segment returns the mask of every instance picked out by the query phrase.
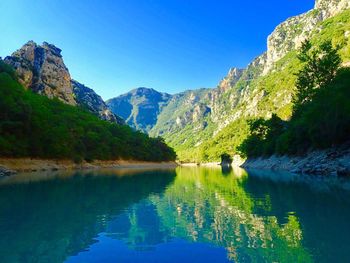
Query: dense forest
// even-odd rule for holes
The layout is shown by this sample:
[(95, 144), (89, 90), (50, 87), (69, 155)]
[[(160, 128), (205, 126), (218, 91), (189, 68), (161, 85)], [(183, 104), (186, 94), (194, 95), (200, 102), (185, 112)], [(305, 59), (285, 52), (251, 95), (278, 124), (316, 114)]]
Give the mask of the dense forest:
[(327, 41), (323, 43), (318, 47), (312, 46), (310, 42), (306, 40), (303, 44), (298, 53), (298, 58), (303, 66), (297, 74), (296, 87), (296, 91), (293, 98), (293, 115), (289, 121), (284, 121), (274, 114), (271, 119), (268, 120), (261, 118), (249, 121), (249, 135), (237, 149), (246, 157), (268, 156), (274, 154), (300, 154), (305, 152), (310, 149), (320, 149), (335, 146), (350, 140), (350, 68), (341, 67), (341, 59), (338, 53), (338, 47), (333, 47), (331, 42)]
[(130, 127), (101, 120), (84, 109), (64, 104), (57, 99), (50, 99), (44, 96), (38, 95), (24, 89), (17, 80), (16, 75), (13, 69), (0, 60), (0, 156), (7, 157), (29, 157), (69, 159), (79, 162), (83, 160), (90, 161), (97, 159), (103, 160), (122, 159), (128, 159), (150, 161), (166, 161), (175, 160), (176, 155), (172, 148), (168, 147), (161, 138), (150, 138), (146, 134), (132, 130)]

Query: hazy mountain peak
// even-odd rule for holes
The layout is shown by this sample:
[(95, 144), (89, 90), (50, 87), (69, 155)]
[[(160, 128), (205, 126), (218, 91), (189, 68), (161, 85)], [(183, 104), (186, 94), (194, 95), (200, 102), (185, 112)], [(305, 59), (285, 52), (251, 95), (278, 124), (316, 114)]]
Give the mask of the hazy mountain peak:
[(117, 97), (111, 99), (107, 101), (107, 105), (108, 105), (112, 112), (124, 118), (129, 125), (137, 129), (147, 132), (154, 126), (157, 121), (157, 117), (162, 108), (169, 100), (172, 96), (166, 93), (162, 93), (150, 88), (143, 87), (139, 87)]

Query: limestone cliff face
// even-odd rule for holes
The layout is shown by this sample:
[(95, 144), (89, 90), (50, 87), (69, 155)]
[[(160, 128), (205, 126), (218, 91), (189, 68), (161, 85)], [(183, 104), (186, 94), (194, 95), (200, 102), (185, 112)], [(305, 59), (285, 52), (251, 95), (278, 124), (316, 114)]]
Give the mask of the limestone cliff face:
[(61, 54), (61, 50), (53, 45), (44, 42), (41, 46), (32, 41), (28, 41), (23, 47), (16, 51), (10, 56), (6, 57), (4, 61), (14, 67), (18, 75), (20, 82), (27, 88), (31, 89), (35, 92), (46, 96), (50, 98), (56, 97), (67, 104), (76, 105), (73, 90), (71, 83), (71, 78), (68, 70), (63, 61)]
[(16, 51), (10, 56), (6, 57), (4, 61), (15, 69), (19, 81), (25, 88), (30, 89), (34, 92), (52, 98), (58, 98), (63, 102), (72, 105), (76, 105), (84, 107), (92, 113), (98, 116), (100, 119), (123, 124), (124, 122), (121, 118), (111, 112), (100, 96), (96, 94), (93, 90), (72, 79), (68, 70), (64, 63), (60, 49), (53, 45), (44, 42), (41, 46), (32, 41), (28, 41), (23, 47)]
[(234, 68), (236, 67), (232, 68), (231, 68), (228, 73), (219, 84), (218, 87), (218, 88), (221, 92), (225, 92), (226, 91), (235, 85), (241, 77), (244, 71), (244, 69)]
[(263, 68), (263, 74), (265, 74), (272, 68), (274, 63), (280, 59), (290, 51), (299, 47), (304, 40), (309, 37), (310, 33), (315, 29), (317, 24), (329, 18), (334, 16), (347, 9), (350, 8), (350, 0), (317, 0), (314, 9), (306, 13), (288, 19), (276, 27), (276, 28), (268, 38), (268, 48), (266, 54), (266, 59)]
[(103, 100), (100, 96), (95, 93), (95, 91), (78, 82), (79, 81), (72, 80), (71, 82), (77, 103), (91, 112), (100, 117), (100, 119), (112, 122), (115, 122), (119, 124), (123, 124), (124, 123), (123, 119), (112, 113)]
[(337, 15), (337, 14), (346, 9), (350, 8), (350, 1), (348, 0), (316, 0), (315, 7), (315, 9), (318, 9), (321, 13), (324, 19)]

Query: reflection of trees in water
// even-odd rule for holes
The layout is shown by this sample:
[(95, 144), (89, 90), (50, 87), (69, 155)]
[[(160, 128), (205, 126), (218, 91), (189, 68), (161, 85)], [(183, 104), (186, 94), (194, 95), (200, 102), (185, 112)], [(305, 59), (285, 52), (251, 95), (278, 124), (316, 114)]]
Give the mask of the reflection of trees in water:
[(155, 205), (165, 227), (170, 229), (173, 236), (184, 238), (196, 242), (207, 242), (227, 248), (229, 259), (241, 261), (247, 260), (289, 262), (291, 258), (301, 261), (311, 261), (311, 257), (303, 247), (301, 242), (302, 238), (302, 232), (296, 215), (290, 214), (285, 224), (280, 225), (276, 217), (272, 216), (263, 216), (255, 213), (256, 208), (267, 211), (271, 210), (271, 203), (268, 195), (263, 199), (255, 199), (246, 192), (244, 188), (246, 174), (241, 171), (235, 171), (241, 173), (238, 177), (233, 173), (228, 176), (222, 176), (221, 170), (179, 168), (175, 182), (166, 191), (162, 197), (153, 197), (152, 201)]
[[(144, 250), (154, 249), (155, 245), (169, 241), (174, 238), (181, 238), (191, 242), (203, 242), (226, 248), (229, 259), (241, 262), (307, 262), (312, 260), (305, 246), (312, 249), (313, 257), (315, 249), (322, 249), (331, 255), (338, 255), (346, 259), (347, 232), (339, 233), (339, 228), (348, 225), (344, 203), (349, 204), (349, 192), (343, 192), (340, 196), (316, 183), (310, 184), (299, 178), (284, 176), (276, 181), (276, 176), (261, 175), (253, 172), (248, 176), (245, 171), (235, 168), (223, 175), (221, 169), (199, 168), (183, 168), (179, 167), (175, 178), (175, 172), (157, 172), (139, 173), (132, 176), (125, 175), (115, 176), (65, 176), (47, 181), (10, 184), (10, 182), (0, 186), (0, 250), (2, 262), (61, 262), (68, 256), (76, 254), (92, 245), (98, 233), (104, 232), (107, 236), (121, 240), (131, 249)], [(330, 245), (337, 244), (336, 248)]]
[(1, 262), (62, 262), (69, 256), (77, 253), (93, 244), (98, 233), (105, 231), (108, 222), (130, 205), (145, 198), (150, 194), (162, 192), (168, 184), (172, 182), (175, 176), (175, 172), (154, 172), (140, 173), (136, 175), (119, 177), (115, 176), (82, 176), (78, 174), (63, 178), (30, 183), (7, 184), (0, 187), (0, 248)]
[(282, 225), (287, 221), (286, 216), (286, 211), (293, 211), (297, 216), (302, 227), (303, 239), (303, 243), (312, 253), (316, 262), (350, 262), (350, 258), (348, 242), (349, 231), (350, 203), (349, 178), (305, 176), (286, 174), (274, 173), (270, 171), (250, 171), (249, 178), (244, 185), (247, 192), (254, 193), (255, 199), (261, 198), (268, 193), (270, 198), (271, 206), (271, 210), (255, 209), (255, 213), (261, 214), (265, 216), (274, 215)]

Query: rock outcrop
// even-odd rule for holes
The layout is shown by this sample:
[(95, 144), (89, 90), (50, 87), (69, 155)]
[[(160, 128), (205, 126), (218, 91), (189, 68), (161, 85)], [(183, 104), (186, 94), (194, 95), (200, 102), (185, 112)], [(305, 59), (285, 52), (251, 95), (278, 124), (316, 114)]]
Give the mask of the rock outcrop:
[(0, 165), (0, 179), (1, 177), (10, 176), (16, 174), (16, 171), (14, 170), (8, 169), (7, 167), (3, 166)]
[(231, 68), (228, 73), (219, 84), (218, 87), (218, 89), (222, 92), (224, 92), (233, 87), (239, 80), (242, 76), (244, 71), (244, 69), (234, 68), (236, 67), (232, 68)]
[(329, 18), (334, 16), (347, 9), (350, 8), (350, 0), (316, 0), (315, 7), (314, 9), (306, 13), (288, 19), (276, 27), (272, 34), (268, 38), (268, 48), (266, 54), (266, 59), (263, 68), (263, 74), (267, 74), (275, 62), (276, 62), (292, 50), (299, 47), (303, 41), (309, 37), (311, 32), (315, 29), (317, 24)]
[(72, 80), (71, 82), (77, 103), (81, 106), (85, 108), (89, 111), (100, 117), (100, 119), (112, 122), (115, 122), (119, 124), (124, 124), (123, 119), (111, 112), (111, 111), (101, 97), (95, 93), (95, 91), (78, 82), (79, 81)]
[(45, 42), (41, 45), (37, 45), (34, 41), (30, 41), (23, 46), (23, 47), (16, 51), (10, 56), (6, 57), (4, 61), (10, 65), (16, 70), (19, 80), (23, 86), (32, 90), (37, 93), (44, 95), (50, 98), (54, 98), (55, 97), (68, 104), (72, 105), (76, 105), (73, 90), (71, 83), (71, 78), (68, 70), (63, 61), (60, 49), (51, 44)]
[(76, 81), (71, 79), (69, 71), (65, 65), (61, 53), (61, 49), (45, 41), (41, 46), (32, 41), (28, 41), (23, 47), (16, 51), (10, 56), (6, 57), (3, 61), (15, 69), (19, 81), (25, 88), (30, 89), (34, 92), (52, 98), (57, 98), (63, 102), (72, 105), (82, 106), (92, 113), (98, 116), (103, 120), (114, 122), (120, 124), (125, 123), (121, 118), (111, 112), (100, 96), (96, 94), (93, 90), (83, 85)]
[(323, 18), (323, 20), (330, 17), (334, 16), (346, 9), (350, 8), (350, 1), (348, 0), (316, 0), (315, 7), (315, 9), (319, 10)]

